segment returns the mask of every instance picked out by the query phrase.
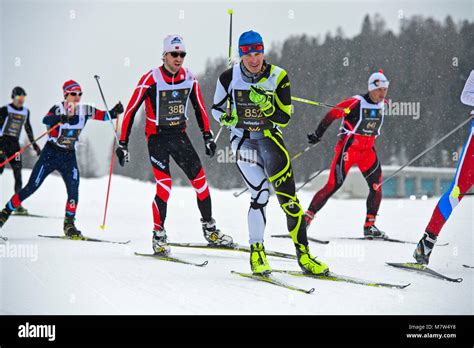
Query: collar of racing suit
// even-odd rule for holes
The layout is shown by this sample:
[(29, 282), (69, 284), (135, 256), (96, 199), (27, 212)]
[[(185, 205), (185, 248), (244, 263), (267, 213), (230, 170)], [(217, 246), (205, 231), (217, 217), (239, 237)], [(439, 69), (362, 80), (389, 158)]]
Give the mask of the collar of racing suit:
[(164, 65), (161, 66), (161, 70), (163, 73), (165, 82), (169, 83), (170, 84), (181, 83), (185, 78), (185, 73), (183, 68), (182, 67), (175, 73), (173, 73), (167, 70)]

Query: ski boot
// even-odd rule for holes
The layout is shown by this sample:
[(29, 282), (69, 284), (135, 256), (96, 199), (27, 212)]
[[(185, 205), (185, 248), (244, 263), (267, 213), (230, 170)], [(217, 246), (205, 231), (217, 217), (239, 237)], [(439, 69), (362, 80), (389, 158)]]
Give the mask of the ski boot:
[(209, 244), (217, 246), (229, 247), (233, 245), (233, 241), (232, 237), (224, 234), (218, 229), (216, 228), (216, 224), (214, 219), (208, 220), (210, 221), (205, 221), (201, 218), (202, 227), (205, 238)]
[(14, 213), (14, 215), (28, 215), (28, 210), (26, 209), (21, 205), (17, 207)]
[(324, 275), (329, 272), (329, 268), (324, 262), (318, 261), (315, 257), (310, 254), (309, 247), (301, 244), (296, 245), (296, 251), (298, 263), (303, 272), (311, 274), (320, 275)]
[(4, 225), (10, 216), (13, 210), (9, 209), (7, 205), (0, 213), (0, 228)]
[(426, 265), (429, 263), (429, 259), (437, 239), (437, 236), (429, 232), (425, 232), (422, 238), (419, 242), (414, 252), (413, 256), (417, 263)]
[(306, 228), (306, 230), (308, 230), (315, 216), (315, 214), (308, 210), (307, 210), (305, 214)]
[(66, 236), (72, 239), (82, 239), (83, 237), (81, 233), (76, 227), (74, 223), (76, 218), (72, 217), (65, 217), (63, 230), (65, 235)]
[(388, 237), (385, 233), (377, 228), (374, 224), (376, 219), (376, 215), (371, 214), (367, 214), (364, 226), (364, 237), (367, 239), (382, 239)]
[(169, 254), (170, 252), (170, 248), (167, 242), (167, 239), (166, 230), (162, 227), (161, 226), (159, 230), (153, 230), (152, 246), (155, 254), (157, 255), (161, 255), (165, 256)]
[(371, 226), (364, 226), (364, 237), (367, 239), (382, 239), (388, 237), (384, 232), (380, 230), (374, 225), (369, 225)]
[(267, 260), (263, 243), (256, 243), (251, 245), (250, 262), (251, 269), (254, 274), (265, 275), (270, 274), (272, 270)]

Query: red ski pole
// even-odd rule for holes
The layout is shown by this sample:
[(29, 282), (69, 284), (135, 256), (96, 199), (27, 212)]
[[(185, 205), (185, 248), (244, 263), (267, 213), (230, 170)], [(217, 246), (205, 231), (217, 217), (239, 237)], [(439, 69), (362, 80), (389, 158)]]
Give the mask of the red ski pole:
[[(105, 205), (104, 209), (103, 222), (101, 226), (100, 224), (100, 229), (104, 230), (106, 221), (108, 206), (112, 175), (115, 158), (114, 153), (115, 141), (112, 145), (112, 150), (111, 161), (110, 165), (108, 183), (107, 188)], [(110, 111), (107, 105), (99, 80), (101, 76), (93, 75), (96, 80), (101, 96), (103, 102), (110, 120), (112, 127), (114, 123), (110, 117)], [(117, 114), (116, 123), (114, 129), (115, 140), (119, 145), (119, 140), (117, 134), (119, 123), (119, 118)]]
[(60, 123), (58, 123), (52, 127), (48, 130), (42, 134), (32, 142), (22, 148), (17, 152), (2, 162), (0, 164), (0, 168), (4, 166), (19, 155), (24, 152), (24, 151), (35, 143), (43, 137), (48, 134), (59, 126), (60, 126)]
[[(114, 164), (115, 158), (114, 153), (115, 147), (115, 143), (113, 143), (112, 146), (111, 162), (110, 165), (108, 183), (107, 189), (105, 206), (104, 210), (103, 221), (102, 225), (100, 227), (103, 231), (105, 228), (106, 218), (107, 214), (109, 197), (110, 191), (111, 181)], [(119, 119), (117, 116), (115, 128), (115, 132), (117, 132), (119, 124)]]

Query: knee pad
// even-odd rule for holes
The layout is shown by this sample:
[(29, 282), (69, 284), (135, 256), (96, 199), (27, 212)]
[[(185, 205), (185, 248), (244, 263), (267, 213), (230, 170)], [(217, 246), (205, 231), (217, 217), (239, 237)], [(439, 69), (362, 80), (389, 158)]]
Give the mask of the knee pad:
[(281, 204), (281, 206), (285, 213), (288, 215), (296, 218), (304, 215), (304, 210), (298, 201), (290, 200), (288, 202)]
[(252, 197), (252, 199), (250, 205), (251, 209), (255, 209), (255, 210), (266, 207), (268, 203), (269, 197), (269, 191), (268, 189), (264, 189), (260, 191), (259, 191), (255, 198)]

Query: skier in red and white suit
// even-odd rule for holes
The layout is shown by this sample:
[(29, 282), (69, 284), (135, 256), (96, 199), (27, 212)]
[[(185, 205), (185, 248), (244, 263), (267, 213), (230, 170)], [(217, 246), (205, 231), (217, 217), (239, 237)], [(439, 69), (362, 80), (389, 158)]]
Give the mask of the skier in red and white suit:
[(190, 71), (182, 67), (187, 52), (181, 35), (170, 35), (164, 38), (163, 49), (163, 66), (151, 70), (143, 75), (133, 93), (125, 112), (120, 139), (120, 145), (116, 151), (120, 165), (124, 165), (128, 158), (128, 144), (134, 118), (141, 104), (145, 102), (146, 123), (145, 132), (148, 145), (149, 156), (156, 182), (156, 194), (152, 206), (154, 224), (153, 233), (153, 248), (156, 254), (168, 254), (170, 250), (167, 241), (166, 231), (164, 227), (167, 209), (167, 202), (171, 191), (170, 158), (171, 156), (181, 169), (185, 172), (196, 192), (198, 206), (202, 217), (201, 221), (205, 239), (212, 244), (227, 245), (232, 244), (232, 238), (224, 234), (216, 228), (215, 221), (212, 216), (211, 199), (205, 174), (199, 157), (186, 133), (186, 124), (189, 102), (193, 105), (198, 123), (204, 138), (206, 153), (211, 157), (215, 154), (216, 145), (213, 138), (198, 81)]
[(332, 122), (337, 119), (342, 119), (339, 137), (335, 150), (335, 155), (330, 170), (328, 182), (322, 189), (315, 194), (306, 213), (307, 226), (309, 227), (317, 212), (325, 205), (328, 200), (342, 185), (351, 167), (357, 165), (365, 178), (369, 187), (369, 194), (367, 200), (367, 213), (364, 228), (364, 237), (369, 238), (385, 238), (385, 233), (379, 230), (375, 225), (375, 220), (381, 202), (382, 194), (380, 185), (382, 178), (381, 165), (375, 150), (375, 139), (380, 133), (384, 118), (384, 109), (389, 82), (381, 70), (372, 74), (368, 81), (368, 93), (349, 98), (337, 104), (337, 108), (331, 109), (321, 121), (314, 133), (308, 135), (309, 144), (315, 144), (320, 142), (323, 135)]

